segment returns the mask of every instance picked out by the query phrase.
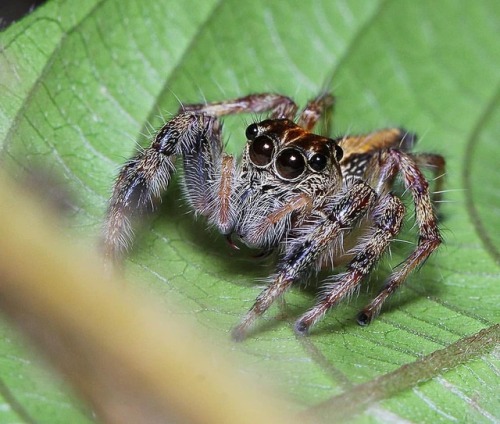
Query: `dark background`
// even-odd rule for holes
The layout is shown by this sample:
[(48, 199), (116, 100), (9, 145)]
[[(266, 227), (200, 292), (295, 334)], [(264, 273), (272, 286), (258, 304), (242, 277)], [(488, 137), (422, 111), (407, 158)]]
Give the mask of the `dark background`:
[(2, 30), (9, 26), (12, 23), (20, 19), (26, 14), (31, 12), (37, 7), (45, 2), (45, 0), (3, 0), (0, 5), (0, 30)]

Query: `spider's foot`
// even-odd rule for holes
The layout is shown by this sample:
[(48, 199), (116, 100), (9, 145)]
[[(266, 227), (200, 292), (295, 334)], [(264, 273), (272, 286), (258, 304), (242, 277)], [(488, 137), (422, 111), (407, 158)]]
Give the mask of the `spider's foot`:
[(236, 342), (240, 342), (244, 340), (246, 338), (247, 332), (246, 328), (243, 328), (241, 324), (235, 327), (234, 327), (232, 331), (231, 332), (231, 336), (232, 340)]
[(298, 335), (304, 336), (308, 335), (311, 328), (316, 323), (322, 318), (325, 312), (324, 308), (318, 307), (314, 307), (301, 316), (296, 322), (294, 327), (295, 331)]
[(378, 315), (378, 311), (374, 309), (370, 306), (369, 306), (365, 308), (360, 312), (359, 312), (356, 318), (357, 323), (361, 326), (368, 326), (376, 317)]
[(298, 319), (300, 320), (297, 320), (294, 326), (294, 329), (297, 334), (301, 336), (307, 336), (309, 333), (310, 325), (311, 324), (306, 321), (302, 319)]
[(361, 326), (366, 326), (370, 324), (372, 319), (371, 318), (366, 312), (362, 311), (357, 315), (356, 319), (357, 323)]
[(257, 318), (257, 316), (252, 308), (247, 314), (238, 325), (234, 327), (231, 333), (231, 337), (233, 341), (240, 342), (244, 340), (247, 336), (249, 332), (250, 328)]
[(381, 310), (382, 306), (388, 295), (388, 293), (386, 290), (382, 290), (377, 297), (376, 297), (364, 308), (359, 312), (356, 319), (358, 324), (361, 326), (366, 326), (373, 322), (379, 314)]

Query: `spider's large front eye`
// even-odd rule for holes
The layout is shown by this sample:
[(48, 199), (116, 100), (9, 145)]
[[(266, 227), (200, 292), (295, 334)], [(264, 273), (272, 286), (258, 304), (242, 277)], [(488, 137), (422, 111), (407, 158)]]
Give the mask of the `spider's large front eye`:
[(276, 159), (276, 163), (275, 164), (277, 173), (284, 179), (291, 180), (297, 178), (303, 174), (305, 170), (306, 164), (304, 157), (300, 152), (294, 149), (290, 148), (291, 149), (286, 149), (281, 152)]
[(274, 150), (274, 143), (269, 137), (265, 136), (257, 136), (251, 144), (249, 148), (249, 156), (252, 163), (257, 166), (264, 166), (268, 165), (271, 161)]
[(325, 155), (321, 154), (316, 154), (311, 157), (309, 161), (309, 165), (313, 170), (318, 172), (324, 170), (327, 165), (328, 161), (327, 157)]

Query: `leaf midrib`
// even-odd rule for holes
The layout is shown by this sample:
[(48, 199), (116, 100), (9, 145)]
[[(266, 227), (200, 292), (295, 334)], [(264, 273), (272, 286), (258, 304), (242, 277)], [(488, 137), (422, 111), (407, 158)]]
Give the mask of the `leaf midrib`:
[(491, 352), (500, 343), (500, 324), (496, 324), (464, 338), (442, 349), (438, 350), (411, 363), (406, 364), (391, 372), (384, 374), (364, 383), (349, 387), (346, 391), (306, 410), (303, 414), (306, 417), (328, 415), (330, 420), (336, 417), (343, 420), (350, 418), (363, 412), (369, 405), (391, 397), (419, 384), (434, 378), (469, 361)]

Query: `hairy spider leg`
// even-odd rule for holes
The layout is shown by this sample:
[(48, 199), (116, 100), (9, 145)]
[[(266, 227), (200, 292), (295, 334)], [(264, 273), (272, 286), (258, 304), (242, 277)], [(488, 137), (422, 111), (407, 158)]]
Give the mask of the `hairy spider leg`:
[(231, 226), (234, 219), (230, 203), (236, 168), (235, 159), (230, 155), (223, 153), (223, 147), (221, 139), (222, 124), (216, 119), (213, 126), (207, 128), (204, 136), (196, 140), (190, 148), (182, 150), (182, 157), (184, 173), (184, 182), (183, 187), (185, 197), (196, 215), (201, 215), (207, 217), (209, 223), (215, 225), (222, 233), (226, 233)]
[(437, 209), (437, 207), (442, 198), (443, 191), (445, 170), (445, 160), (443, 156), (437, 154), (427, 153), (411, 153), (410, 155), (414, 160), (416, 162), (417, 166), (429, 169), (433, 173), (434, 179), (434, 189), (431, 195), (431, 199), (434, 205), (435, 209)]
[(329, 134), (331, 113), (327, 113), (334, 104), (334, 97), (329, 93), (322, 93), (315, 98), (309, 101), (301, 112), (298, 119), (297, 124), (307, 131), (311, 131), (315, 125), (324, 115), (326, 119), (324, 134)]
[(358, 286), (364, 277), (369, 274), (377, 260), (382, 256), (395, 235), (399, 233), (404, 215), (405, 209), (402, 201), (390, 192), (377, 199), (377, 204), (371, 214), (373, 224), (367, 235), (363, 237), (365, 241), (354, 249), (355, 256), (347, 266), (346, 272), (326, 280), (327, 284), (321, 288), (323, 293), (314, 307), (301, 316), (296, 322), (295, 327), (296, 332), (303, 335), (307, 334), (310, 328), (324, 316), (328, 310), (337, 304), (345, 297), (351, 294)]
[(216, 118), (204, 115), (182, 114), (177, 116), (164, 125), (155, 137), (150, 147), (140, 150), (138, 154), (123, 166), (115, 182), (107, 213), (103, 234), (104, 252), (106, 260), (117, 263), (127, 249), (132, 239), (133, 230), (130, 218), (145, 211), (153, 206), (154, 201), (161, 197), (169, 184), (171, 176), (175, 169), (174, 164), (175, 155), (189, 151), (207, 137), (207, 133), (214, 132), (213, 128), (216, 123)]
[(254, 321), (259, 317), (294, 283), (306, 276), (314, 269), (318, 258), (339, 236), (343, 232), (348, 232), (360, 218), (373, 205), (376, 195), (373, 189), (363, 181), (357, 180), (347, 187), (340, 198), (338, 194), (332, 198), (333, 203), (331, 211), (325, 211), (326, 217), (311, 230), (310, 223), (304, 224), (310, 226), (302, 232), (300, 226), (294, 230), (298, 235), (290, 244), (283, 257), (278, 262), (278, 272), (271, 283), (260, 293), (252, 307), (232, 333), (233, 339), (239, 341), (244, 339)]
[[(179, 113), (188, 112), (198, 112), (218, 117), (233, 114), (249, 112), (260, 113), (270, 111), (269, 119), (279, 119), (283, 118), (294, 120), (298, 108), (295, 102), (288, 97), (276, 94), (268, 93), (254, 94), (228, 101), (223, 101), (204, 104), (194, 104), (181, 106)], [(315, 98), (309, 101), (299, 115), (296, 123), (307, 131), (311, 131), (322, 116), (330, 117), (330, 114), (325, 114), (334, 103), (334, 97), (329, 93), (322, 93)]]
[(410, 272), (423, 263), (442, 242), (437, 223), (437, 219), (434, 213), (428, 187), (429, 185), (415, 161), (410, 155), (398, 150), (390, 149), (382, 153), (380, 158), (382, 162), (379, 188), (385, 185), (384, 180), (389, 179), (397, 172), (401, 174), (405, 188), (411, 192), (415, 207), (416, 222), (419, 229), (419, 238), (417, 247), (406, 259), (390, 276), (380, 292), (358, 315), (357, 321), (361, 325), (367, 325), (378, 315), (384, 302), (406, 279)]
[(364, 155), (382, 151), (383, 149), (394, 148), (407, 152), (411, 150), (416, 143), (417, 139), (416, 135), (407, 131), (402, 128), (389, 128), (371, 132), (367, 134), (345, 136), (341, 137), (336, 140), (345, 153), (340, 163), (341, 167), (349, 163), (354, 156)]
[(298, 107), (294, 101), (286, 96), (270, 93), (261, 93), (259, 94), (253, 94), (231, 100), (216, 102), (184, 105), (180, 107), (179, 113), (193, 112), (203, 114), (219, 117), (229, 115), (241, 113), (258, 113), (269, 112), (270, 119), (280, 119), (284, 118), (294, 120)]

